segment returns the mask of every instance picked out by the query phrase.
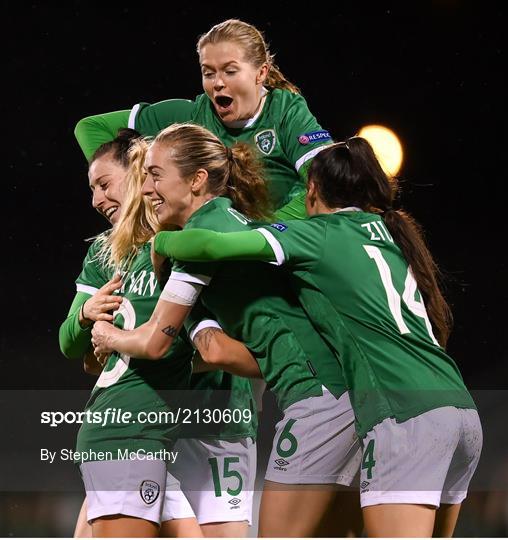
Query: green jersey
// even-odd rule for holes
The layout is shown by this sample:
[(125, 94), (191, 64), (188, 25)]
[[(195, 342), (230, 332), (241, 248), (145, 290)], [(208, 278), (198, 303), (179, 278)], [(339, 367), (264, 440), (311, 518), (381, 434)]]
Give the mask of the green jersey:
[(332, 142), (329, 132), (323, 129), (309, 110), (306, 101), (301, 95), (292, 93), (286, 90), (277, 89), (268, 91), (263, 109), (259, 115), (240, 127), (233, 128), (224, 125), (216, 113), (212, 103), (206, 94), (199, 95), (194, 101), (178, 99), (171, 99), (154, 104), (140, 103), (132, 109), (129, 119), (129, 127), (138, 130), (141, 134), (154, 136), (171, 124), (182, 122), (193, 122), (206, 128), (216, 135), (225, 145), (230, 146), (239, 141), (248, 143), (256, 147), (263, 162), (270, 192), (271, 200), (277, 209), (284, 205), (298, 193), (305, 190), (305, 164), (321, 149)]
[[(175, 396), (183, 393), (174, 391), (188, 388), (193, 350), (182, 338), (177, 337), (166, 356), (158, 361), (132, 358), (127, 355), (115, 353), (111, 354), (93, 390), (85, 410), (87, 414), (78, 435), (77, 451), (111, 452), (116, 460), (119, 452), (143, 450), (156, 451), (166, 448), (175, 440), (178, 426), (177, 405), (174, 401)], [(123, 276), (123, 285), (118, 294), (123, 297), (122, 303), (115, 315), (114, 324), (127, 330), (135, 328), (148, 320), (157, 302), (160, 291), (150, 260), (150, 246), (146, 244)], [(96, 240), (90, 248), (83, 264), (83, 269), (76, 282), (78, 291), (93, 294), (111, 278), (114, 273), (97, 260), (101, 242)], [(113, 410), (117, 411), (116, 416), (112, 415)]]
[(358, 435), (363, 436), (375, 425), (386, 418), (393, 417), (401, 422), (429, 410), (445, 406), (475, 408), (474, 402), (465, 387), (457, 366), (439, 345), (435, 337), (414, 277), (400, 249), (394, 242), (380, 215), (354, 210), (318, 215), (307, 220), (273, 224), (260, 229), (272, 248), (279, 264), (285, 264), (291, 269), (294, 283), (303, 306), (318, 330), (336, 352), (342, 365), (356, 417)]
[[(227, 334), (244, 342), (256, 358), (264, 378), (276, 396), (280, 407), (284, 409), (295, 402), (308, 397), (322, 395), (322, 387), (326, 386), (337, 398), (346, 390), (340, 366), (327, 345), (316, 332), (285, 281), (275, 267), (263, 263), (255, 264), (241, 262), (219, 263), (186, 263), (176, 261), (166, 287), (170, 289), (172, 280), (192, 282), (208, 285), (201, 293), (201, 302), (213, 315)], [(203, 228), (222, 232), (247, 231), (249, 220), (232, 208), (230, 199), (218, 197), (208, 202), (194, 213), (186, 224), (184, 229)]]

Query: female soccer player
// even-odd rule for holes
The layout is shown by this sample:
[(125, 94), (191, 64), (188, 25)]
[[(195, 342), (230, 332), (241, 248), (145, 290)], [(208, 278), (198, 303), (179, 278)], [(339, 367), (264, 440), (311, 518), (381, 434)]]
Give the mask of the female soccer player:
[[(105, 425), (85, 421), (78, 435), (77, 452), (111, 452), (111, 459), (100, 461), (90, 459), (80, 465), (87, 493), (87, 518), (92, 524), (93, 536), (115, 536), (129, 534), (145, 536), (158, 536), (160, 523), (165, 521), (165, 530), (181, 536), (194, 535), (200, 536), (201, 532), (189, 504), (179, 489), (178, 482), (167, 473), (165, 460), (161, 459), (151, 461), (118, 459), (118, 453), (125, 451), (155, 452), (170, 448), (170, 439), (174, 439), (175, 427), (161, 422), (157, 424), (132, 424), (109, 422)], [(91, 327), (93, 321), (114, 319), (109, 311), (116, 310), (126, 326), (138, 324), (147, 315), (142, 312), (149, 309), (152, 293), (156, 293), (157, 285), (154, 279), (148, 249), (136, 259), (121, 280), (100, 258), (101, 247), (105, 244), (108, 235), (100, 235), (91, 246), (83, 265), (83, 270), (77, 280), (77, 292), (68, 317), (59, 330), (62, 352), (69, 357), (82, 357), (90, 347)], [(179, 338), (158, 369), (126, 356), (110, 355), (85, 410), (104, 415), (106, 410), (112, 407), (135, 414), (139, 412), (171, 412), (171, 405), (159, 397), (158, 390), (182, 389), (188, 387), (192, 349)], [(134, 134), (125, 129), (116, 139), (100, 148), (91, 162), (89, 172), (93, 206), (114, 225), (119, 221), (128, 186), (132, 180), (128, 173), (129, 160), (128, 153)], [(141, 234), (147, 234), (155, 220), (150, 215), (151, 208), (140, 204), (140, 211), (148, 216)], [(134, 293), (129, 293), (136, 275), (144, 274), (146, 278)], [(82, 534), (87, 531), (78, 522), (77, 533)], [(113, 290), (121, 288), (121, 296), (112, 296)]]
[(331, 142), (329, 132), (323, 129), (309, 110), (305, 100), (294, 85), (287, 81), (273, 61), (273, 57), (262, 35), (255, 27), (240, 20), (230, 19), (215, 26), (200, 38), (197, 44), (204, 92), (194, 100), (171, 99), (154, 104), (140, 103), (132, 109), (88, 117), (79, 121), (75, 129), (75, 134), (85, 156), (89, 157), (99, 145), (113, 138), (119, 128), (130, 126), (145, 135), (154, 136), (165, 127), (178, 122), (192, 122), (207, 128), (229, 146), (240, 140), (254, 145), (263, 161), (269, 185), (270, 198), (277, 210), (300, 194), (280, 215), (286, 218), (305, 217), (303, 195), (305, 188), (306, 170), (311, 159), (318, 151)]
[[(171, 473), (180, 481), (182, 488), (193, 509), (206, 536), (245, 536), (252, 518), (252, 503), (256, 466), (256, 436), (257, 422), (250, 381), (245, 378), (219, 371), (194, 374), (191, 380), (192, 391), (182, 396), (183, 403), (178, 404), (186, 406), (186, 421), (179, 431), (175, 451), (179, 452), (180, 459), (171, 466)], [(144, 174), (137, 168), (136, 183), (132, 182), (125, 210), (108, 241), (112, 261), (118, 266), (127, 258), (132, 250), (142, 250), (149, 253), (149, 247), (136, 219), (135, 207), (147, 199), (140, 197)], [(222, 332), (217, 322), (196, 309), (190, 314), (197, 327), (193, 336), (197, 349), (206, 358), (213, 349), (215, 359), (227, 358), (248, 359), (254, 366), (254, 373), (248, 369), (246, 373), (251, 376), (260, 376), (257, 365), (248, 351), (241, 343), (231, 339)], [(233, 411), (242, 416), (230, 419), (227, 412), (223, 416), (222, 411)], [(169, 222), (167, 227), (174, 228)]]
[[(339, 364), (315, 331), (276, 270), (264, 265), (253, 267), (249, 264), (205, 265), (181, 265), (176, 263), (150, 321), (132, 331), (124, 331), (100, 321), (94, 327), (93, 338), (97, 355), (113, 350), (142, 357), (157, 358), (164, 353), (203, 289), (200, 301), (217, 319), (222, 328), (231, 336), (244, 342), (256, 358), (264, 378), (275, 394), (285, 417), (278, 425), (268, 469), (261, 507), (259, 532), (261, 536), (312, 536), (335, 496), (334, 490), (318, 488), (331, 484), (350, 485), (359, 465), (359, 449), (353, 426), (353, 417)], [(158, 135), (148, 152), (145, 166), (148, 174), (142, 191), (152, 199), (161, 226), (172, 223), (188, 229), (203, 227), (221, 231), (246, 230), (250, 218), (263, 218), (267, 200), (266, 188), (252, 151), (246, 144), (236, 144), (229, 150), (211, 133), (197, 125), (183, 124), (167, 128)], [(242, 371), (242, 362), (231, 362), (230, 369)]]
[(475, 405), (462, 380), (457, 366), (444, 349), (450, 330), (451, 314), (437, 284), (437, 267), (425, 244), (418, 225), (407, 213), (392, 209), (397, 182), (386, 177), (367, 141), (355, 137), (324, 150), (314, 159), (310, 168), (306, 204), (310, 219), (264, 226), (255, 231), (224, 235), (205, 230), (184, 231), (171, 237), (165, 232), (156, 238), (155, 248), (159, 253), (182, 260), (250, 259), (274, 262), (288, 269), (300, 299), (316, 328), (335, 351), (342, 365), (356, 417), (358, 435), (362, 439), (361, 502), (368, 536), (451, 536), (471, 478), (477, 465), (482, 445), (482, 431)]
[[(142, 201), (132, 202), (130, 194), (139, 192), (140, 186), (133, 183), (140, 175), (128, 174), (129, 156), (132, 134), (122, 133), (115, 140), (102, 146), (96, 153), (90, 165), (89, 173), (94, 206), (115, 226), (111, 234), (101, 236), (92, 244), (77, 282), (78, 291), (68, 318), (61, 327), (60, 335), (62, 351), (69, 357), (81, 357), (90, 346), (90, 331), (93, 321), (114, 319), (108, 312), (117, 309), (116, 318), (131, 326), (151, 312), (158, 298), (159, 291), (150, 260), (150, 248), (142, 242), (152, 235), (156, 225), (151, 206)], [(118, 487), (109, 474), (115, 470), (125, 484), (131, 474), (147, 476), (146, 464), (112, 461), (92, 462), (83, 463), (82, 469), (88, 494), (88, 519), (93, 522), (94, 534), (103, 536), (133, 534), (148, 536), (158, 535), (158, 523), (162, 521), (161, 534), (167, 536), (202, 536), (193, 511), (172, 477), (163, 475), (165, 464), (162, 459), (150, 464), (161, 478), (146, 486), (146, 493), (155, 494), (154, 500), (142, 500), (141, 480), (130, 493), (126, 485)], [(131, 412), (169, 412), (169, 406), (158, 392), (187, 387), (193, 349), (178, 337), (166, 358), (158, 365), (116, 355), (110, 357), (97, 383), (87, 408), (92, 413), (106, 411), (108, 407)], [(168, 437), (174, 438), (174, 426), (162, 422), (131, 425), (104, 425), (85, 424), (79, 434), (78, 449), (100, 451), (106, 447), (115, 455), (127, 445), (129, 449), (152, 450), (168, 443)], [(118, 254), (122, 261), (131, 254), (131, 264), (124, 268), (123, 279), (109, 279), (114, 273), (108, 263), (109, 241), (113, 239), (120, 240)], [(218, 353), (228, 356), (247, 353), (245, 347), (217, 331), (210, 339)], [(82, 511), (76, 530), (77, 536), (90, 535)], [(135, 229), (139, 250), (122, 240), (131, 228)], [(192, 457), (176, 445), (182, 463)], [(120, 296), (110, 296), (115, 289), (120, 289)], [(138, 155), (143, 152), (142, 144), (138, 143)], [(162, 494), (154, 491), (156, 485)], [(125, 466), (131, 473), (125, 473)]]

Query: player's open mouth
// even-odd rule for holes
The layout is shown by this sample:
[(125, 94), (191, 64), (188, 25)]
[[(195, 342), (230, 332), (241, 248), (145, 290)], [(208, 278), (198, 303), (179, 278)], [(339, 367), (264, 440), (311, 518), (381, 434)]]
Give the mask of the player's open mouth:
[(164, 202), (160, 199), (157, 199), (152, 201), (152, 205), (155, 212), (157, 212), (157, 210), (163, 203)]
[(231, 110), (231, 107), (234, 99), (228, 96), (221, 95), (215, 97), (215, 102), (217, 106), (218, 111), (222, 113), (223, 112), (227, 112)]
[(118, 207), (112, 207), (103, 212), (104, 216), (109, 220), (111, 220), (111, 218), (113, 215), (118, 209)]

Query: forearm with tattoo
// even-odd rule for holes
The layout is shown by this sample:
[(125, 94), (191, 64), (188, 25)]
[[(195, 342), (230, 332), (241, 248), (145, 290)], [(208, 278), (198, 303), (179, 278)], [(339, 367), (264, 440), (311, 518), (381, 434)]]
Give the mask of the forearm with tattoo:
[(167, 335), (174, 338), (175, 337), (177, 336), (178, 332), (177, 328), (171, 325), (168, 326), (162, 329), (162, 332)]
[(200, 350), (208, 351), (210, 346), (211, 341), (216, 334), (224, 332), (220, 329), (215, 327), (210, 327), (202, 330), (198, 332), (198, 333), (194, 338), (194, 343), (197, 349)]

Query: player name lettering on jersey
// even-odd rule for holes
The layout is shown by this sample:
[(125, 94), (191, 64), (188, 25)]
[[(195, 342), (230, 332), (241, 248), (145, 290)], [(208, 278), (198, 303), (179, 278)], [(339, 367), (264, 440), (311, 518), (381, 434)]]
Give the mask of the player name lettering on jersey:
[(123, 294), (127, 292), (141, 296), (153, 296), (154, 293), (157, 286), (157, 280), (153, 271), (147, 272), (147, 270), (142, 270), (138, 272), (135, 271), (129, 272), (122, 276), (123, 285), (119, 292)]
[(392, 243), (394, 242), (392, 237), (388, 231), (383, 221), (372, 221), (372, 222), (361, 224), (361, 227), (365, 228), (370, 234), (370, 240), (381, 241), (388, 241)]

